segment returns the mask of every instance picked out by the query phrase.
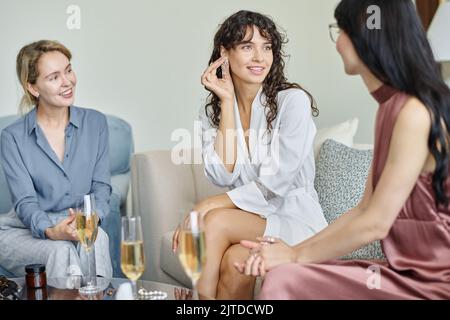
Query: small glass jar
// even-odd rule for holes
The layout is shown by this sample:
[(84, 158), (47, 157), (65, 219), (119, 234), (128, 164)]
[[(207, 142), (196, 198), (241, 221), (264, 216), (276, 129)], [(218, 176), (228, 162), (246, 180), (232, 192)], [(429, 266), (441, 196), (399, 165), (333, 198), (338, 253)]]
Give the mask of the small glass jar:
[(34, 289), (36, 289), (46, 287), (47, 283), (45, 268), (45, 265), (41, 264), (33, 264), (25, 266), (26, 276), (25, 275), (26, 280), (26, 284), (27, 288)]
[(48, 298), (47, 287), (42, 287), (44, 288), (36, 288), (38, 289), (28, 288), (26, 289), (27, 293), (27, 299), (30, 300), (47, 300)]

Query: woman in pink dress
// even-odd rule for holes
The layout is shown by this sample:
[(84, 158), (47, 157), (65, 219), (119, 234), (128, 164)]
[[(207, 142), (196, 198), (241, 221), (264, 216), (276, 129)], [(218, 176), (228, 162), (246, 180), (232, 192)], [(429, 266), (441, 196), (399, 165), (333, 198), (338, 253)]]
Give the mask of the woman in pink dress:
[[(316, 235), (294, 246), (289, 246), (279, 239), (269, 237), (259, 238), (258, 242), (242, 241), (241, 244), (251, 249), (251, 254), (245, 263), (236, 263), (236, 268), (244, 274), (265, 277), (259, 298), (264, 299), (450, 299), (450, 245), (449, 166), (450, 90), (444, 83), (412, 1), (408, 0), (342, 0), (336, 8), (335, 15), (338, 32), (336, 48), (342, 58), (347, 75), (360, 75), (371, 94), (380, 104), (376, 118), (374, 156), (364, 195), (359, 204)], [(347, 260), (333, 260), (376, 240), (380, 240), (387, 261)]]

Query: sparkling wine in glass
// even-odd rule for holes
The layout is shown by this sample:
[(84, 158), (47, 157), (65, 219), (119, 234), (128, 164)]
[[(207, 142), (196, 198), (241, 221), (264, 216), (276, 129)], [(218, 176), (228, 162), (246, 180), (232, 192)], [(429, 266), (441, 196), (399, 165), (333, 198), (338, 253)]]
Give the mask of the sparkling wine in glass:
[(81, 244), (86, 253), (88, 268), (87, 266), (88, 273), (86, 277), (86, 285), (79, 288), (80, 295), (93, 295), (101, 291), (101, 289), (96, 282), (96, 268), (94, 252), (94, 243), (95, 243), (98, 231), (98, 216), (96, 212), (94, 194), (88, 194), (90, 195), (85, 195), (77, 199), (75, 209), (76, 230)]
[(137, 299), (136, 281), (141, 277), (145, 269), (145, 259), (143, 241), (141, 221), (140, 216), (134, 217), (122, 217), (121, 264), (121, 270), (132, 283), (133, 297)]
[(183, 221), (180, 226), (179, 243), (179, 250), (178, 257), (186, 273), (191, 279), (193, 290), (196, 291), (196, 285), (200, 276), (206, 260), (206, 251), (205, 236), (202, 217), (201, 213), (193, 211), (189, 214), (188, 218)]

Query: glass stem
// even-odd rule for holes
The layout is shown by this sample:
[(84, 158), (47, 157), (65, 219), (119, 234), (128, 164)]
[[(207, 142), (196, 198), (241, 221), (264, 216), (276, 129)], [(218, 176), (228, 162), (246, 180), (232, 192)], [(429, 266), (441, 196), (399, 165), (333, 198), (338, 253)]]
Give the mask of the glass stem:
[(136, 280), (131, 280), (132, 289), (133, 299), (137, 300), (138, 298), (137, 291), (137, 287)]
[(191, 278), (192, 284), (192, 290), (193, 292), (192, 297), (195, 301), (195, 299), (199, 300), (199, 298), (195, 296), (199, 295), (198, 294), (196, 284), (197, 286), (197, 281), (192, 279)]
[(95, 261), (95, 257), (93, 257), (93, 252), (92, 248), (88, 248), (87, 251), (88, 271), (88, 278), (87, 285), (90, 286), (95, 286), (96, 284), (96, 278)]

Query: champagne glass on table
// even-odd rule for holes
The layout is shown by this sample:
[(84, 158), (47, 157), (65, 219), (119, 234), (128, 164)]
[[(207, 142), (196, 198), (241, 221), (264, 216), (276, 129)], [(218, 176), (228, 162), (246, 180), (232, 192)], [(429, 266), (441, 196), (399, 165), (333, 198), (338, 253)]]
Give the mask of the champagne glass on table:
[(137, 295), (136, 282), (142, 275), (145, 269), (145, 261), (142, 231), (141, 220), (139, 216), (134, 217), (122, 217), (121, 254), (121, 268), (123, 272), (132, 283), (133, 298), (137, 300)]
[(203, 221), (203, 217), (201, 213), (195, 211), (191, 211), (188, 217), (182, 221), (180, 226), (179, 241), (179, 254), (178, 252), (179, 259), (186, 273), (191, 280), (195, 297), (196, 287), (206, 260), (206, 248), (204, 228)]
[(94, 244), (96, 240), (98, 231), (98, 216), (96, 212), (94, 194), (82, 195), (77, 199), (75, 208), (76, 222), (76, 230), (81, 244), (86, 253), (88, 267), (87, 265), (86, 285), (79, 288), (80, 295), (93, 295), (101, 291), (101, 287), (97, 286), (96, 277), (96, 268), (94, 250)]

